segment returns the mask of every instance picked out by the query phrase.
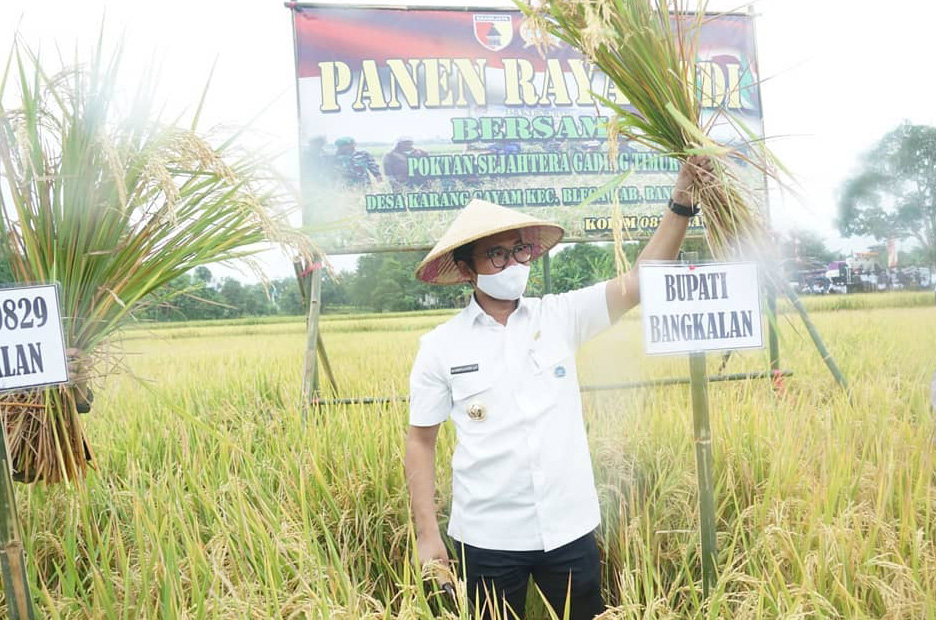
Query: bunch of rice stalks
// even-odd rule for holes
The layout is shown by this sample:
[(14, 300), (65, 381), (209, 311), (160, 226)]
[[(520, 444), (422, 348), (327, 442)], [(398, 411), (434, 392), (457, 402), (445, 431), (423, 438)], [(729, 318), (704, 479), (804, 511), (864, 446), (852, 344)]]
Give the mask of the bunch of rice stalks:
[(9, 58), (0, 85), (0, 250), (11, 265), (16, 283), (59, 283), (66, 345), (70, 349), (72, 386), (0, 397), (0, 409), (9, 437), (14, 473), (20, 480), (53, 482), (80, 477), (92, 458), (77, 413), (89, 403), (88, 381), (115, 370), (120, 360), (111, 338), (161, 286), (200, 265), (246, 256), (261, 248), (260, 241), (282, 241), (305, 248), (301, 236), (288, 230), (281, 208), (288, 197), (259, 157), (235, 149), (236, 135), (218, 143), (196, 132), (200, 106), (190, 127), (161, 123), (153, 108), (155, 97), (148, 86), (141, 87), (117, 119), (119, 52), (105, 58), (100, 42), (89, 64), (50, 75), (44, 71), (37, 56), (17, 45)]
[[(743, 244), (758, 243), (764, 238), (765, 228), (754, 207), (754, 196), (739, 180), (735, 159), (744, 161), (767, 173), (768, 154), (755, 143), (743, 149), (718, 143), (707, 135), (718, 114), (713, 115), (705, 126), (701, 121), (701, 95), (696, 85), (697, 49), (701, 27), (707, 18), (704, 0), (691, 13), (682, 0), (541, 0), (528, 4), (516, 0), (543, 54), (558, 39), (577, 49), (610, 79), (630, 104), (624, 105), (596, 95), (597, 99), (614, 114), (609, 123), (609, 143), (614, 151), (619, 135), (684, 162), (692, 155), (705, 155), (710, 158), (714, 173), (694, 197), (705, 217), (707, 239), (715, 257), (724, 258), (737, 255)], [(722, 121), (736, 122), (724, 115)]]

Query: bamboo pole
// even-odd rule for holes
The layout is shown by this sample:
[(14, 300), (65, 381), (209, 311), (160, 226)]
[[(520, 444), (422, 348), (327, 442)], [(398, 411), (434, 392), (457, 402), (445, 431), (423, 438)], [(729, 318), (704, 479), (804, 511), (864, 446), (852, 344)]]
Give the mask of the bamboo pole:
[(542, 254), (543, 276), (543, 293), (544, 295), (552, 293), (551, 271), (550, 266), (550, 254), (548, 250)]
[(303, 381), (303, 396), (307, 404), (315, 402), (319, 396), (318, 350), (320, 305), (322, 276), (321, 269), (313, 269), (311, 276), (311, 285), (309, 293), (309, 299), (307, 319), (307, 334), (306, 351)]
[(23, 546), (21, 538), (9, 459), (9, 452), (4, 425), (0, 424), (0, 466), (3, 470), (0, 474), (0, 561), (8, 614), (11, 620), (35, 620), (28, 582)]
[[(325, 345), (316, 321), (316, 349), (321, 362), (322, 367), (335, 395), (339, 394), (339, 390), (325, 346)], [(308, 311), (310, 310), (309, 305), (309, 300), (312, 295), (312, 291), (313, 277), (305, 272), (300, 261), (294, 261), (294, 269), (296, 274), (303, 306)], [(303, 393), (307, 395), (304, 383)], [(307, 396), (306, 403), (310, 402)]]
[(700, 532), (701, 536), (703, 596), (707, 599), (716, 581), (716, 565), (717, 547), (714, 502), (714, 481), (706, 372), (706, 356), (704, 352), (690, 353), (690, 372), (694, 431), (695, 439), (700, 511)]
[(320, 330), (319, 329), (317, 336), (317, 350), (321, 363), (321, 367), (324, 372), (327, 379), (332, 388), (333, 393), (336, 395), (339, 393), (337, 385), (329, 358), (327, 354)]
[(813, 323), (801, 301), (795, 291), (789, 285), (783, 285), (788, 299), (797, 311), (827, 367), (837, 382), (844, 390), (848, 391), (848, 386), (844, 376), (826, 347), (817, 329)]
[(774, 285), (768, 283), (767, 288), (768, 328), (768, 338), (769, 364), (771, 372), (776, 373), (780, 370), (778, 333), (777, 331), (776, 290)]
[[(605, 384), (580, 386), (580, 393), (636, 389), (655, 387), (691, 384), (691, 379), (684, 377), (638, 381), (614, 384)], [(375, 405), (406, 401), (410, 398), (408, 394), (391, 396), (364, 396), (324, 399), (318, 402), (323, 405)], [(765, 379), (774, 379), (778, 377), (789, 377), (794, 375), (792, 371), (786, 370), (773, 373), (768, 371), (745, 373), (734, 373), (723, 375), (713, 375), (706, 377), (709, 383), (720, 382)]]

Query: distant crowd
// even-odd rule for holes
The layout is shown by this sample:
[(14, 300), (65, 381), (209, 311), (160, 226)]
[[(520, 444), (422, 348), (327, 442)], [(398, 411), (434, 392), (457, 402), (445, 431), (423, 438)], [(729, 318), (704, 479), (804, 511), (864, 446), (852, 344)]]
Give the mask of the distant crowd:
[(867, 264), (854, 267), (849, 266), (846, 261), (834, 261), (825, 268), (798, 272), (795, 281), (790, 282), (800, 293), (813, 294), (840, 294), (862, 292), (871, 292), (895, 290), (927, 290), (936, 286), (936, 275), (924, 267), (909, 267), (888, 269), (879, 264)]

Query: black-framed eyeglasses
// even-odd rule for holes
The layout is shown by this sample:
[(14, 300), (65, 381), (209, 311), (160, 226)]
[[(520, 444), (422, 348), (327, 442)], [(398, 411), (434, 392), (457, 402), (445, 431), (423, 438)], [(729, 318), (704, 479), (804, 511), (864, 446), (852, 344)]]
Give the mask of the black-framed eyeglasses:
[(533, 244), (530, 243), (516, 244), (511, 250), (501, 246), (492, 247), (483, 253), (491, 262), (494, 268), (501, 269), (506, 267), (511, 257), (518, 263), (522, 264), (526, 264), (532, 259), (533, 249)]

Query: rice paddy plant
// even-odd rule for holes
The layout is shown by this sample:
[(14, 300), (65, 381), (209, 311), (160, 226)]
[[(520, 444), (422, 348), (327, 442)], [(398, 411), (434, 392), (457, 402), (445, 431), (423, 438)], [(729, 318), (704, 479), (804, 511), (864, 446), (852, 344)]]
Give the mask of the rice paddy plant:
[(51, 72), (33, 51), (15, 44), (0, 78), (0, 220), (0, 252), (9, 260), (16, 283), (59, 283), (66, 345), (70, 351), (71, 385), (4, 396), (0, 408), (11, 445), (14, 476), (26, 482), (72, 480), (82, 476), (93, 457), (76, 410), (91, 400), (90, 383), (114, 371), (120, 364), (120, 353), (110, 338), (127, 323), (155, 290), (199, 265), (248, 256), (264, 241), (287, 241), (308, 251), (308, 243), (287, 228), (283, 187), (267, 169), (262, 156), (237, 149), (237, 135), (209, 136), (199, 130), (200, 103), (189, 126), (161, 120), (151, 84), (144, 79), (136, 92), (124, 102), (117, 82), (121, 52), (105, 53), (102, 39), (88, 63)]
[[(299, 410), (303, 333), (268, 333), (243, 333), (205, 326), (183, 338), (133, 338), (124, 341), (133, 374), (110, 377), (87, 427), (98, 449), (99, 466), (79, 486), (30, 485), (21, 496), (20, 507), (33, 590), (44, 617), (69, 619), (192, 618), (471, 618), (424, 582), (416, 563), (402, 460), (407, 415), (405, 401), (372, 407), (328, 406), (311, 412), (305, 427)], [(927, 401), (936, 341), (930, 307), (815, 313), (821, 332), (841, 350), (840, 363), (855, 380), (850, 400), (841, 395), (805, 336), (782, 321), (782, 360), (794, 373), (777, 392), (765, 381), (711, 385), (719, 578), (707, 604), (700, 597), (698, 509), (688, 387), (585, 393), (586, 417), (603, 514), (600, 532), (609, 618), (936, 618), (936, 542), (932, 415)], [(415, 316), (390, 323), (393, 329), (329, 332), (330, 322), (322, 322), (337, 374), (350, 394), (403, 393), (420, 332), (401, 323), (426, 321)], [(627, 319), (586, 346), (578, 356), (583, 385), (686, 374), (685, 359), (642, 359), (639, 322)], [(446, 505), (453, 432), (444, 426), (438, 454), (440, 505)], [(764, 369), (767, 354), (752, 352), (730, 358), (728, 372)], [(550, 616), (541, 603), (531, 599), (528, 618), (542, 620)]]
[[(787, 297), (801, 317), (824, 360), (841, 386), (847, 389), (846, 380), (792, 289), (782, 280), (768, 228), (754, 189), (743, 184), (736, 160), (778, 182), (783, 167), (765, 147), (763, 139), (721, 109), (703, 119), (702, 96), (697, 84), (697, 59), (702, 27), (709, 18), (706, 0), (548, 0), (532, 2), (514, 0), (543, 55), (560, 40), (580, 52), (613, 82), (626, 104), (592, 93), (612, 114), (607, 126), (610, 159), (615, 159), (619, 136), (697, 168), (692, 200), (701, 207), (705, 217), (705, 236), (714, 257), (723, 260), (759, 260), (770, 285)], [(734, 126), (743, 144), (720, 143), (709, 135), (718, 120)], [(628, 261), (621, 251), (622, 236), (619, 224), (614, 225), (617, 270), (622, 274)], [(693, 156), (707, 156), (709, 167), (702, 166)], [(605, 185), (605, 193), (621, 180), (617, 179)]]
[[(745, 162), (768, 176), (776, 177), (775, 162), (760, 140), (720, 111), (703, 121), (701, 95), (696, 85), (698, 43), (701, 29), (707, 18), (705, 0), (693, 3), (683, 0), (552, 0), (528, 3), (517, 0), (516, 4), (526, 16), (526, 22), (543, 54), (559, 40), (578, 50), (612, 81), (627, 103), (616, 102), (594, 95), (613, 114), (608, 123), (610, 157), (615, 155), (619, 136), (685, 163), (693, 155), (707, 155), (712, 163), (712, 174), (700, 175), (706, 181), (696, 188), (695, 202), (701, 205), (706, 219), (706, 236), (714, 255), (720, 259), (766, 252), (766, 229), (758, 212), (754, 192), (742, 183), (734, 159)], [(716, 120), (727, 120), (737, 126), (753, 156), (746, 154), (743, 148), (719, 143), (708, 135)]]

